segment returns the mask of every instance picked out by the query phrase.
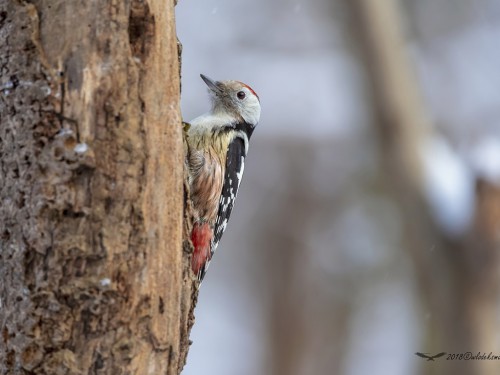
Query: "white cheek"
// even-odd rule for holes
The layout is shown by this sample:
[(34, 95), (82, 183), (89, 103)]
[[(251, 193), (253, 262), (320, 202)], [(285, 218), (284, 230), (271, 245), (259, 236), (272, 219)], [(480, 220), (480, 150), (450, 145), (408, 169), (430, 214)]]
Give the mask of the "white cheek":
[(261, 110), (260, 104), (257, 98), (252, 95), (252, 96), (248, 97), (244, 104), (243, 105), (242, 112), (242, 116), (246, 122), (256, 125), (258, 122), (260, 118), (260, 114)]

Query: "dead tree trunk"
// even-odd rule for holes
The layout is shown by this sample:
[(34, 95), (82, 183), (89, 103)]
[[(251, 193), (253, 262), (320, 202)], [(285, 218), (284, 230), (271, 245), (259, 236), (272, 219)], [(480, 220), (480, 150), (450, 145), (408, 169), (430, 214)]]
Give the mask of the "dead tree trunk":
[(187, 256), (183, 251), (183, 153), (181, 119), (179, 106), (180, 84), (173, 0), (86, 1), (68, 0), (0, 0), (0, 349), (0, 374), (178, 374), (185, 360), (193, 292)]

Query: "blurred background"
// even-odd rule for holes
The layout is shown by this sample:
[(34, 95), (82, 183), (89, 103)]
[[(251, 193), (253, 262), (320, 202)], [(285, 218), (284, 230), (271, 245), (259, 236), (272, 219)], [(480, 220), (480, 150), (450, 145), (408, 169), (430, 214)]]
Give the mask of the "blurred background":
[(176, 8), (178, 36), (183, 45), (182, 74), (182, 111), (186, 122), (208, 110), (209, 104), (201, 73), (215, 79), (236, 79), (249, 84), (260, 96), (263, 115), (252, 140), (236, 208), (200, 291), (190, 352), (183, 375), (434, 374), (500, 374), (500, 360), (447, 360), (448, 354), (429, 362), (414, 353), (487, 354), (500, 355), (499, 264), (500, 224), (500, 0), (325, 0), (293, 1), (180, 0)]

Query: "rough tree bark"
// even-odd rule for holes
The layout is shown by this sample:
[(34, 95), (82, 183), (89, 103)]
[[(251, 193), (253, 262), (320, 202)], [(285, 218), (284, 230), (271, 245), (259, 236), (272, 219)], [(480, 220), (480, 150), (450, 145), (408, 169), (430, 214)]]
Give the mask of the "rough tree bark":
[[(497, 305), (499, 289), (500, 261), (498, 254), (500, 239), (498, 235), (500, 215), (500, 190), (484, 181), (478, 181), (476, 216), (474, 225), (461, 237), (451, 237), (442, 232), (434, 222), (424, 200), (421, 152), (424, 144), (432, 138), (434, 129), (428, 119), (418, 91), (418, 86), (403, 47), (404, 40), (397, 0), (378, 2), (367, 0), (359, 0), (349, 3), (353, 8), (354, 21), (353, 34), (359, 37), (362, 46), (361, 53), (371, 80), (372, 95), (375, 105), (377, 132), (390, 188), (400, 205), (404, 218), (405, 235), (408, 241), (406, 245), (415, 263), (417, 276), (423, 299), (430, 314), (428, 323), (426, 347), (419, 350), (434, 353), (445, 351), (449, 353), (482, 352), (497, 354), (499, 349), (497, 339), (498, 328), (497, 315)], [(477, 374), (486, 375), (498, 373), (498, 362), (489, 360), (443, 361), (422, 368), (426, 374)]]
[(179, 63), (175, 29), (173, 0), (84, 1), (70, 0), (0, 0), (0, 374), (178, 374), (185, 361), (195, 288), (190, 273), (187, 252), (183, 251), (184, 207), (182, 130), (179, 103), (180, 90)]

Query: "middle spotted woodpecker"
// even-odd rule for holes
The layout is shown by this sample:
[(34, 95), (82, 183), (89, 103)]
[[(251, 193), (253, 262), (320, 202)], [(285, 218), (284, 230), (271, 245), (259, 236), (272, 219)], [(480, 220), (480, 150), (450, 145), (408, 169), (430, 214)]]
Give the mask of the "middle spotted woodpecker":
[(225, 230), (232, 211), (243, 173), (245, 160), (248, 150), (249, 140), (259, 120), (261, 110), (259, 96), (247, 85), (238, 81), (214, 81), (206, 76), (200, 75), (208, 87), (212, 103), (211, 111), (191, 121), (187, 134), (189, 174), (189, 182), (194, 210), (194, 222), (191, 237), (194, 248), (191, 264), (193, 271), (201, 282), (205, 275), (210, 261)]

